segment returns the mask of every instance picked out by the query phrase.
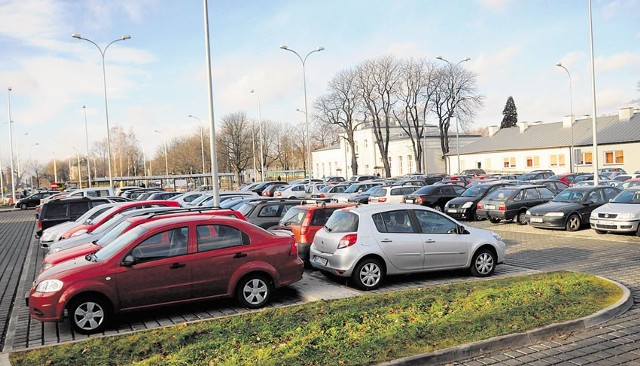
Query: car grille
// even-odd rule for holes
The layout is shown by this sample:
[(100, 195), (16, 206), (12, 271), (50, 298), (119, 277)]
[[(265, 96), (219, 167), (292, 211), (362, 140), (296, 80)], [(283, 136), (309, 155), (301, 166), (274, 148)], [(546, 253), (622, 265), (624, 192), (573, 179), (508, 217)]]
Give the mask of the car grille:
[(451, 208), (458, 208), (462, 205), (454, 203), (453, 203), (451, 204), (449, 204), (448, 207)]
[(615, 225), (608, 225), (596, 224), (598, 225), (594, 225), (599, 229), (617, 229), (617, 226)]
[(598, 218), (603, 218), (607, 219), (608, 218), (615, 218), (619, 215), (612, 213), (598, 213)]

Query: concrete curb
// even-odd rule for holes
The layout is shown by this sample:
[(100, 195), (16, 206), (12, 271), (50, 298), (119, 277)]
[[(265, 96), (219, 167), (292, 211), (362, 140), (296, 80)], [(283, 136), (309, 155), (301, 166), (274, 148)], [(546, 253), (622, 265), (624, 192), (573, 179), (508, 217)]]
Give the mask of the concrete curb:
[(11, 364), (9, 360), (9, 356), (8, 353), (0, 353), (0, 366), (11, 366)]
[(633, 305), (634, 301), (629, 289), (618, 282), (598, 276), (598, 278), (608, 281), (618, 286), (623, 292), (621, 299), (611, 306), (586, 317), (561, 323), (555, 324), (521, 333), (516, 333), (497, 337), (423, 354), (403, 358), (380, 364), (382, 366), (440, 364), (478, 356), (488, 352), (521, 346), (542, 341), (554, 336), (590, 327), (610, 320), (624, 313)]

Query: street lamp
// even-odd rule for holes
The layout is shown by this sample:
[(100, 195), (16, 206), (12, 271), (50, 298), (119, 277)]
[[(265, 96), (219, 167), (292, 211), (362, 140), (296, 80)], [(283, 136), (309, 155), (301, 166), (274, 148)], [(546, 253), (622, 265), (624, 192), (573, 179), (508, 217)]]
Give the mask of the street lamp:
[(259, 124), (260, 144), (260, 148), (261, 172), (261, 176), (263, 183), (265, 179), (264, 152), (264, 138), (262, 130), (261, 111), (261, 106), (259, 94), (253, 89), (249, 92), (251, 93), (255, 93), (257, 97), (258, 101), (259, 119)]
[(572, 83), (571, 76), (569, 70), (565, 66), (560, 63), (558, 63), (555, 65), (565, 70), (568, 76), (569, 80), (570, 102), (570, 114), (571, 124), (570, 131), (571, 135), (570, 158), (570, 170), (572, 174), (574, 171), (574, 158), (573, 154), (574, 146), (573, 115), (572, 98)]
[(307, 147), (308, 173), (309, 183), (311, 180), (311, 149), (309, 129), (308, 110), (307, 96), (306, 83), (306, 75), (305, 66), (306, 60), (312, 53), (317, 52), (323, 51), (324, 47), (321, 46), (316, 49), (311, 51), (303, 58), (295, 51), (289, 48), (285, 44), (279, 47), (284, 50), (289, 51), (295, 54), (300, 60), (302, 64), (303, 78), (304, 97), (305, 107), (305, 117), (307, 136), (308, 136)]
[(197, 117), (192, 115), (188, 115), (189, 118), (193, 118), (199, 121), (200, 132), (201, 142), (201, 147), (202, 171), (203, 175), (205, 172), (205, 165), (204, 148), (203, 129), (202, 123), (200, 119)]
[(110, 187), (113, 187), (113, 182), (111, 162), (111, 154), (110, 131), (108, 113), (107, 91), (106, 80), (105, 58), (105, 54), (109, 46), (114, 43), (120, 41), (124, 41), (132, 38), (128, 35), (124, 35), (120, 38), (112, 41), (105, 46), (104, 50), (93, 41), (89, 39), (81, 37), (81, 35), (77, 33), (73, 33), (71, 36), (74, 38), (86, 41), (91, 43), (97, 47), (101, 55), (102, 62), (103, 80), (104, 93), (105, 109), (106, 125), (107, 131), (107, 143), (108, 163), (109, 183)]
[(88, 128), (87, 121), (86, 108), (83, 104), (84, 117), (85, 123), (85, 129), (86, 147), (87, 161), (88, 181), (88, 187), (90, 188), (92, 187), (91, 176), (90, 160), (89, 156), (90, 154), (89, 147)]
[(11, 116), (11, 93), (12, 89), (10, 86), (8, 89), (8, 115), (9, 119), (10, 141), (10, 167), (11, 171), (10, 171), (12, 190), (12, 201), (14, 205), (16, 201), (15, 192), (14, 170), (13, 147), (12, 126), (13, 122)]
[[(456, 115), (456, 143), (457, 165), (458, 173), (462, 172), (461, 171), (460, 163), (459, 142), (459, 119)], [(452, 75), (452, 81), (451, 90), (453, 94), (455, 84), (455, 79), (453, 76), (454, 67), (451, 62), (441, 56), (438, 56), (437, 59), (445, 62), (449, 64)], [(472, 60), (468, 57), (456, 63), (455, 67), (459, 66), (461, 63)], [(455, 97), (452, 104), (453, 108), (451, 112), (450, 111), (452, 117), (454, 113), (455, 103)]]
[(169, 176), (168, 167), (168, 161), (167, 148), (166, 139), (164, 135), (161, 131), (157, 130), (153, 131), (160, 134), (163, 136), (164, 149), (165, 159), (165, 175)]

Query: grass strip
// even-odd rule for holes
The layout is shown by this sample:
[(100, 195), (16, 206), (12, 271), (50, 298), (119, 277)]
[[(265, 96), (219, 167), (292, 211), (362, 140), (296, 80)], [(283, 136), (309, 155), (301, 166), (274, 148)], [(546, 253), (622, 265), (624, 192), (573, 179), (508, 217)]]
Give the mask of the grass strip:
[(297, 306), (273, 309), (236, 316), (110, 337), (93, 338), (86, 341), (12, 353), (10, 359), (12, 365), (282, 365), (367, 365), (522, 331), (587, 316), (614, 304), (623, 294), (617, 286), (591, 275), (569, 272), (548, 273), (428, 287), (328, 301), (320, 301)]

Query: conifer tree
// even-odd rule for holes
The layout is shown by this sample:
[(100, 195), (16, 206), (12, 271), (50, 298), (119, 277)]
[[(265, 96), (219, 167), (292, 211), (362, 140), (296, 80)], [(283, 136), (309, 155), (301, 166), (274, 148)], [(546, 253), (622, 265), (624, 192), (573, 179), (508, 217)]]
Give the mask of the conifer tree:
[(513, 96), (509, 96), (503, 111), (503, 119), (500, 128), (516, 127), (517, 123), (517, 109), (514, 101), (512, 97)]

